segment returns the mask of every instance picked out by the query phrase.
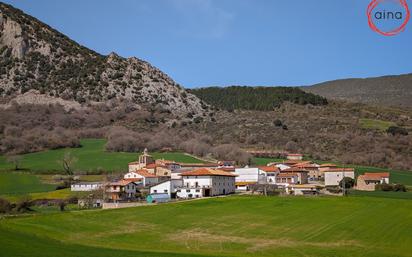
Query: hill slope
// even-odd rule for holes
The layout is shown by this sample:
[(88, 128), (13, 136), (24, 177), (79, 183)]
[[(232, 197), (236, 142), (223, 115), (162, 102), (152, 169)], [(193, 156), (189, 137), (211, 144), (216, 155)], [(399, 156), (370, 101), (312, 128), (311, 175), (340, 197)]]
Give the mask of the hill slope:
[(191, 92), (207, 103), (220, 108), (228, 110), (239, 109), (250, 110), (269, 111), (279, 107), (284, 102), (290, 102), (302, 105), (308, 104), (317, 105), (323, 105), (327, 104), (327, 100), (320, 96), (305, 92), (298, 88), (284, 87), (261, 87), (239, 86), (232, 86), (228, 87), (213, 87), (201, 88), (190, 90)]
[(301, 87), (304, 91), (316, 94), (333, 99), (347, 100), (347, 101), (364, 103), (376, 105), (394, 106), (403, 107), (412, 107), (412, 101), (410, 100), (412, 97), (412, 74), (406, 74), (404, 75), (389, 76), (361, 79), (348, 79), (331, 81), (307, 87)]
[(82, 46), (47, 25), (15, 8), (0, 2), (0, 96), (12, 98), (32, 90), (58, 98), (66, 100), (74, 100), (80, 103), (91, 101), (99, 102), (115, 98), (127, 99), (138, 105), (147, 105), (160, 107), (178, 114), (192, 113), (192, 115), (200, 114), (205, 107), (197, 97), (188, 93), (168, 76), (148, 63), (136, 58), (123, 58), (114, 53), (104, 56)]

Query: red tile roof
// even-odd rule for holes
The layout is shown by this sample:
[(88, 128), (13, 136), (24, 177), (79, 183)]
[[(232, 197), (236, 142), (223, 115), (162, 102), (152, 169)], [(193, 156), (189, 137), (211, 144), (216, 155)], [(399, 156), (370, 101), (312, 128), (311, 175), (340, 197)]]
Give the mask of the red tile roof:
[(389, 172), (384, 172), (380, 173), (366, 173), (358, 177), (362, 177), (365, 180), (381, 180), (383, 178), (389, 178), (390, 174)]
[(147, 170), (141, 169), (142, 170), (138, 170), (134, 172), (146, 178), (156, 178), (157, 176), (153, 174), (148, 172)]
[(157, 165), (154, 163), (150, 163), (152, 164), (148, 164), (144, 167), (147, 168), (152, 169), (156, 168)]
[(201, 169), (196, 169), (192, 171), (184, 172), (180, 175), (183, 176), (229, 176), (233, 177), (238, 175), (232, 174), (232, 173), (220, 170), (216, 170), (207, 168), (199, 168)]
[(260, 169), (266, 172), (276, 172), (280, 171), (278, 167), (274, 166), (256, 166)]
[(121, 180), (109, 183), (110, 186), (125, 186), (131, 183), (133, 183), (133, 181), (123, 179)]

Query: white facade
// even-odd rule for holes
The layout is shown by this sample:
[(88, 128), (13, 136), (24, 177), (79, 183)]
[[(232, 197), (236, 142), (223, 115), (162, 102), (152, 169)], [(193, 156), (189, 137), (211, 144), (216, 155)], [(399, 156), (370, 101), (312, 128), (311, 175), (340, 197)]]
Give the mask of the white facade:
[(210, 175), (208, 176), (183, 176), (183, 186), (177, 190), (177, 197), (182, 198), (193, 198), (207, 196), (212, 196), (230, 194), (235, 192), (235, 176), (224, 176)]
[(153, 185), (154, 184), (158, 183), (158, 177), (150, 176), (144, 176), (136, 172), (129, 172), (124, 175), (124, 179), (141, 179), (142, 181), (143, 186)]
[(324, 174), (325, 182), (325, 186), (338, 186), (343, 177), (349, 177), (353, 179), (355, 178), (354, 171), (325, 171)]
[(181, 180), (168, 180), (158, 184), (150, 187), (150, 194), (152, 194), (167, 193), (171, 198), (171, 194), (176, 192), (176, 191), (178, 187), (182, 187), (183, 183), (183, 180), (179, 179)]
[(97, 190), (102, 188), (103, 184), (100, 182), (81, 182), (83, 183), (72, 184), (71, 187), (71, 191), (92, 191)]
[(266, 183), (267, 179), (267, 175), (265, 171), (263, 171), (258, 168), (253, 168), (246, 167), (242, 168), (236, 168), (234, 174), (237, 175), (236, 180), (236, 182), (243, 182)]

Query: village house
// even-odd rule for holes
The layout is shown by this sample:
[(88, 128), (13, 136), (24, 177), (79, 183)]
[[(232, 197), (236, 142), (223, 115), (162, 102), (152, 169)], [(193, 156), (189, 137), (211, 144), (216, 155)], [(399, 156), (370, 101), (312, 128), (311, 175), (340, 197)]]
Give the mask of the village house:
[(375, 190), (375, 186), (381, 184), (389, 184), (389, 178), (390, 174), (387, 172), (384, 172), (380, 173), (366, 173), (362, 175), (359, 175), (357, 179), (356, 188), (357, 190), (368, 191), (373, 191)]
[(288, 184), (299, 184), (299, 175), (298, 173), (290, 172), (285, 172), (278, 174), (276, 177), (276, 184), (282, 186), (286, 187), (290, 185)]
[(177, 188), (179, 188), (183, 186), (183, 180), (181, 179), (169, 179), (171, 180), (163, 181), (151, 186), (150, 189), (150, 194), (160, 194), (160, 193), (164, 194), (168, 194), (169, 198), (176, 198), (176, 194)]
[(267, 183), (267, 176), (266, 172), (257, 167), (251, 167), (247, 166), (243, 168), (235, 168), (235, 172), (233, 174), (237, 175), (236, 179), (236, 189), (241, 190), (247, 187), (245, 185), (258, 184), (260, 183), (263, 184)]
[(325, 185), (326, 186), (338, 186), (340, 182), (344, 177), (348, 177), (354, 179), (355, 177), (355, 173), (353, 168), (330, 168), (324, 171)]
[(123, 178), (123, 180), (112, 182), (105, 185), (105, 189), (104, 190), (106, 197), (109, 201), (113, 201), (115, 202), (117, 201), (134, 200), (136, 195), (137, 190), (137, 186), (135, 182), (128, 180), (124, 180)]
[(301, 160), (303, 159), (303, 155), (301, 154), (296, 154), (288, 153), (290, 154), (286, 154), (288, 155), (286, 156), (288, 160)]
[(72, 184), (71, 187), (71, 191), (92, 191), (101, 189), (103, 187), (103, 183), (99, 182), (79, 182), (81, 183)]
[(129, 172), (124, 175), (124, 179), (130, 181), (132, 181), (136, 183), (142, 183), (142, 184), (144, 187), (152, 185), (158, 183), (161, 178), (151, 173), (144, 169), (140, 169), (132, 172)]
[(320, 165), (310, 162), (302, 162), (304, 163), (300, 163), (293, 165), (293, 168), (297, 168), (305, 170), (309, 171), (308, 172), (308, 179), (312, 181), (320, 180), (323, 178), (323, 174), (320, 173), (319, 169)]
[(324, 163), (326, 164), (320, 164), (319, 167), (319, 175), (323, 177), (324, 177), (324, 171), (331, 169), (337, 168), (337, 165), (329, 163)]
[(280, 173), (280, 169), (278, 167), (274, 166), (258, 166), (258, 168), (266, 173), (266, 182), (269, 184), (276, 184), (276, 175)]
[(181, 174), (183, 181), (183, 186), (177, 190), (177, 198), (195, 198), (213, 196), (231, 194), (235, 192), (235, 177), (237, 176), (232, 173), (208, 168), (202, 168), (191, 171), (185, 172)]
[(293, 167), (292, 168), (286, 169), (282, 171), (281, 171), (279, 175), (283, 173), (296, 173), (298, 177), (297, 182), (293, 183), (296, 184), (304, 184), (308, 183), (308, 175), (309, 171), (305, 169)]

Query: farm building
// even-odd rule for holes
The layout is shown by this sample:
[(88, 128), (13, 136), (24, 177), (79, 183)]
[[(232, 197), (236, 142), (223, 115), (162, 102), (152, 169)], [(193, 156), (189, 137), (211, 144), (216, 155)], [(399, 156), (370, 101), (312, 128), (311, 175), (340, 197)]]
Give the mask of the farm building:
[(151, 173), (144, 169), (140, 169), (132, 172), (129, 172), (124, 175), (124, 179), (127, 180), (129, 180), (137, 183), (140, 182), (144, 185), (142, 186), (147, 186), (155, 184), (159, 182), (159, 177)]
[(152, 193), (154, 194), (150, 194), (146, 197), (146, 201), (149, 203), (160, 203), (169, 202), (170, 200), (170, 195), (166, 193)]
[(309, 171), (305, 169), (292, 167), (293, 168), (286, 169), (280, 172), (282, 173), (280, 174), (285, 173), (296, 173), (298, 177), (298, 181), (293, 184), (304, 184), (308, 183), (308, 175)]
[(290, 194), (299, 195), (315, 195), (319, 194), (320, 190), (321, 190), (322, 186), (314, 184), (299, 184), (295, 185), (290, 185), (286, 187), (286, 193)]
[(103, 187), (103, 183), (99, 182), (79, 182), (81, 183), (72, 184), (71, 187), (71, 191), (92, 191), (100, 189)]
[(206, 168), (202, 168), (191, 171), (182, 173), (181, 175), (183, 180), (183, 186), (177, 190), (177, 198), (195, 198), (211, 196), (222, 195), (230, 194), (235, 192), (235, 177), (237, 176), (232, 173), (219, 170), (210, 169)]
[(375, 186), (379, 184), (389, 184), (389, 178), (390, 174), (388, 172), (385, 172), (381, 173), (366, 173), (362, 175), (358, 176), (357, 180), (356, 187), (357, 190), (368, 191), (373, 191), (375, 190)]
[(354, 179), (355, 177), (355, 173), (353, 168), (328, 168), (330, 169), (324, 171), (325, 182), (325, 186), (338, 186), (340, 182), (344, 177), (348, 177)]
[(178, 188), (183, 186), (183, 180), (181, 179), (171, 179), (166, 181), (160, 182), (157, 184), (151, 186), (150, 189), (150, 194), (154, 194), (163, 193), (168, 194), (170, 198), (175, 198), (177, 189)]
[(292, 154), (287, 154), (287, 156), (286, 156), (288, 160), (301, 160), (303, 159), (303, 155), (301, 154), (294, 154), (290, 153)]

